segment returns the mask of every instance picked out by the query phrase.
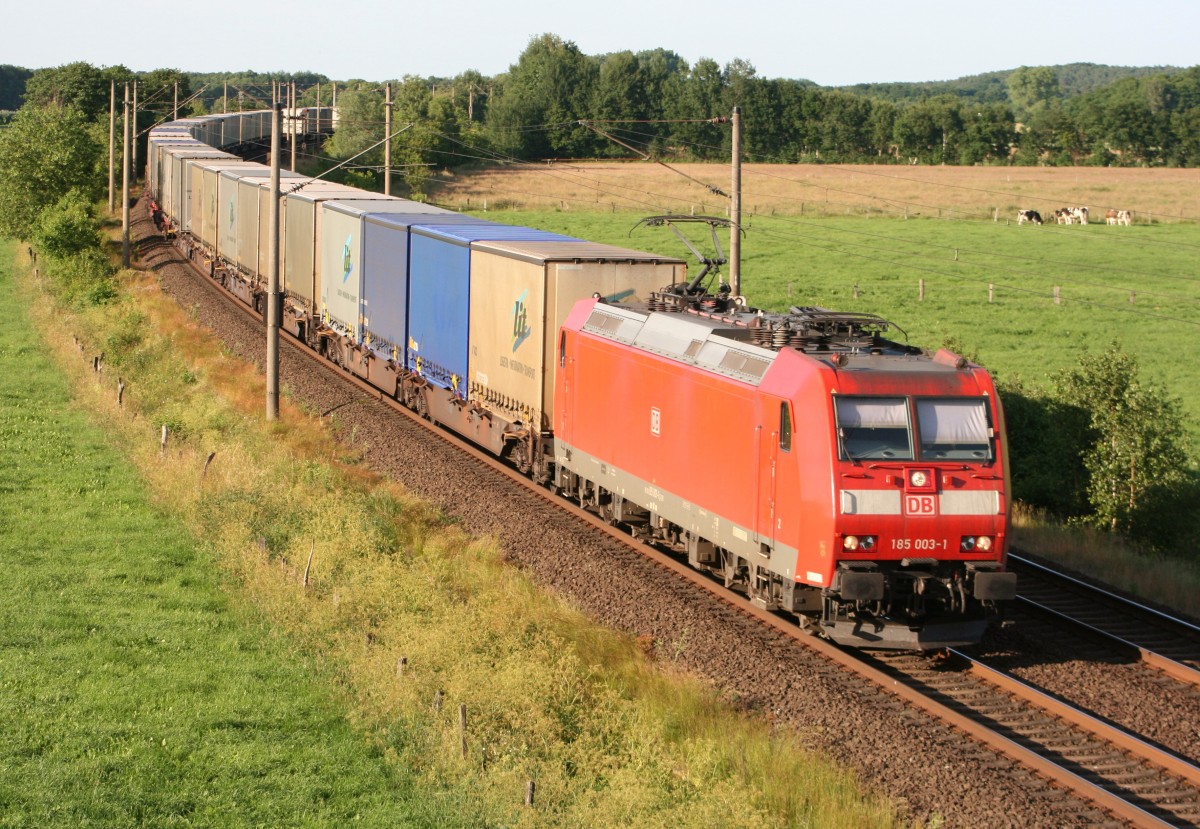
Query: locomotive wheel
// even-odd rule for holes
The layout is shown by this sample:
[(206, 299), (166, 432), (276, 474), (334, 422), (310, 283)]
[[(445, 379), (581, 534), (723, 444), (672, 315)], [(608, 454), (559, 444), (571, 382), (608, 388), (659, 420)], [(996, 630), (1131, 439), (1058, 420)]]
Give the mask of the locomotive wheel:
[(543, 486), (549, 485), (551, 481), (551, 474), (550, 469), (541, 450), (535, 447), (533, 459), (531, 463), (531, 476), (536, 483)]
[(736, 555), (726, 550), (721, 550), (721, 570), (725, 587), (729, 588), (738, 582), (738, 559)]
[(416, 389), (414, 393), (415, 401), (415, 411), (424, 419), (429, 419), (429, 406), (424, 389)]

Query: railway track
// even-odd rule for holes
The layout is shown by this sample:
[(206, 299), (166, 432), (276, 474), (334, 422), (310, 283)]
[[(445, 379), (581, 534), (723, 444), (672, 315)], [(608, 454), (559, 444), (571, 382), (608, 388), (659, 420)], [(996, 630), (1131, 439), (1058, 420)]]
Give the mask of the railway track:
[(1047, 694), (962, 653), (951, 651), (947, 660), (936, 663), (918, 654), (876, 652), (863, 658), (900, 682), (925, 694), (1038, 756), (1059, 780), (1074, 776), (1078, 791), (1094, 787), (1093, 798), (1123, 820), (1138, 826), (1200, 826), (1200, 769), (1193, 764), (1056, 697)]
[[(542, 498), (550, 506), (588, 524), (592, 530), (627, 547), (726, 606), (774, 630), (780, 636), (814, 650), (831, 663), (959, 731), (986, 748), (1049, 782), (1049, 789), (1070, 792), (1082, 805), (1111, 819), (1096, 825), (1183, 826), (1200, 824), (1200, 772), (1163, 758), (1151, 745), (1149, 756), (1140, 756), (1109, 733), (1089, 733), (1084, 725), (1062, 727), (1055, 724), (1062, 712), (1046, 713), (1044, 700), (1036, 705), (1014, 694), (1011, 679), (982, 679), (987, 670), (974, 664), (965, 669), (958, 654), (951, 661), (957, 670), (935, 667), (922, 657), (865, 658), (802, 632), (789, 620), (758, 609), (739, 595), (732, 594), (669, 555), (635, 541), (587, 511), (562, 500), (470, 444), (444, 431), (432, 427), (429, 434), (461, 451), (478, 470), (497, 474)], [(433, 425), (348, 372), (338, 369), (308, 350), (297, 346), (293, 351), (413, 421)], [(260, 323), (260, 316), (224, 291), (192, 265), (198, 279), (239, 312)]]
[(1101, 588), (1057, 571), (1020, 555), (1009, 555), (1009, 567), (1018, 573), (1018, 596), (1015, 609), (1059, 625), (1069, 625), (1105, 642), (1106, 646), (1160, 671), (1180, 683), (1200, 689), (1200, 627)]

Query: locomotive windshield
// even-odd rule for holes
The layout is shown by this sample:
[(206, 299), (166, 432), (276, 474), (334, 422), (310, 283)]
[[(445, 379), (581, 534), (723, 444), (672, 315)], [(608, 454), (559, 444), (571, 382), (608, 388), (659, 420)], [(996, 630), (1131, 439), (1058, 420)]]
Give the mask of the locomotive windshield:
[(914, 451), (913, 435), (916, 434), (920, 458), (926, 460), (991, 460), (993, 455), (986, 399), (980, 398), (915, 398), (916, 429), (911, 425), (908, 398), (883, 398), (839, 396), (835, 401), (841, 457), (852, 460), (912, 460), (918, 456)]
[(871, 398), (838, 396), (835, 400), (838, 429), (842, 458), (854, 460), (876, 459), (913, 460), (913, 452), (907, 402), (906, 398)]
[(926, 459), (944, 459), (987, 460), (991, 458), (992, 452), (986, 405), (986, 400), (978, 398), (916, 399), (916, 404), (921, 456)]

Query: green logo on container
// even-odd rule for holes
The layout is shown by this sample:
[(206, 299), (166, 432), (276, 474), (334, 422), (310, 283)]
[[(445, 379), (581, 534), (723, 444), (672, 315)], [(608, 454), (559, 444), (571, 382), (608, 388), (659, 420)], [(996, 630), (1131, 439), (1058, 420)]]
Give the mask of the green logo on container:
[(347, 281), (353, 269), (353, 266), (351, 253), (353, 237), (352, 234), (347, 237), (343, 250), (343, 284)]
[(525, 302), (528, 293), (526, 289), (517, 299), (514, 304), (512, 314), (512, 351), (515, 353), (522, 343), (530, 336), (531, 330), (528, 324), (527, 315), (527, 310)]

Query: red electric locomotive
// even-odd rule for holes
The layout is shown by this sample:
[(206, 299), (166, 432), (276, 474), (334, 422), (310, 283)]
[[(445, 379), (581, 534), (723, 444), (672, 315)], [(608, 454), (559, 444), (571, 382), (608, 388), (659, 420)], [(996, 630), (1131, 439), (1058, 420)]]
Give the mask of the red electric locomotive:
[(698, 302), (684, 294), (661, 293), (646, 311), (589, 299), (578, 304), (560, 332), (554, 416), (556, 485), (613, 522), (625, 523), (638, 536), (685, 551), (692, 566), (711, 571), (764, 607), (790, 612), (837, 642), (863, 647), (931, 649), (977, 642), (1002, 601), (1014, 597), (1016, 576), (1004, 571), (1008, 525), (1008, 476), (1002, 409), (987, 371), (944, 350), (934, 355), (884, 338), (891, 325), (879, 317), (794, 308), (786, 315), (749, 310), (713, 296)]

